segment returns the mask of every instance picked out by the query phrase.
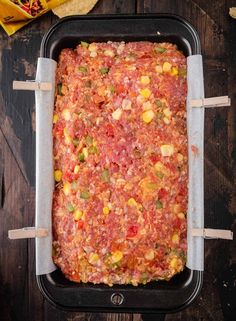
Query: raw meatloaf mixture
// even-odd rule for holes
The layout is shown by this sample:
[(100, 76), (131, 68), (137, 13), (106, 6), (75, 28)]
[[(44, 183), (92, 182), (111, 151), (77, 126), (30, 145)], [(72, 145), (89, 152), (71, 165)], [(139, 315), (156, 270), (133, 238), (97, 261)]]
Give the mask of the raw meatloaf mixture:
[(53, 124), (55, 175), (55, 187), (53, 203), (53, 261), (71, 281), (113, 284), (144, 284), (152, 280), (168, 280), (183, 269), (186, 259), (186, 235), (187, 187), (188, 176), (187, 169), (186, 96), (187, 89), (186, 76), (186, 57), (171, 43), (127, 42), (90, 43), (82, 42), (75, 50), (65, 48), (60, 54), (56, 77), (57, 88)]

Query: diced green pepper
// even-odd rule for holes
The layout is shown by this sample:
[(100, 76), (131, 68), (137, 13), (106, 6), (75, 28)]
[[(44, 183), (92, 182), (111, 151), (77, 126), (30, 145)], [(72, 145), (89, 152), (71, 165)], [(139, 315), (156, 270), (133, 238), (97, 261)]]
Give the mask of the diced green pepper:
[(147, 182), (145, 186), (146, 188), (146, 189), (154, 191), (155, 190), (158, 188), (158, 184), (154, 182)]
[(187, 257), (185, 252), (184, 251), (180, 251), (180, 256), (183, 261), (186, 261)]
[(115, 91), (115, 89), (113, 85), (112, 84), (110, 87), (110, 91), (113, 95)]
[(109, 182), (110, 180), (109, 172), (108, 169), (104, 169), (102, 172), (101, 177), (102, 181), (105, 182)]
[(156, 115), (157, 120), (159, 120), (163, 119), (164, 116), (162, 112), (157, 112)]
[(163, 172), (159, 171), (158, 171), (155, 173), (158, 178), (162, 179), (164, 176)]
[(89, 154), (97, 154), (98, 150), (96, 146), (90, 146), (88, 150)]
[(74, 140), (72, 141), (74, 146), (78, 146), (79, 144), (79, 139), (75, 138), (76, 139), (72, 139)]
[(87, 42), (83, 41), (81, 41), (81, 46), (85, 48), (88, 48), (89, 44)]
[(90, 197), (90, 193), (89, 192), (85, 190), (86, 191), (81, 191), (80, 196), (80, 198), (85, 199), (89, 199)]
[(162, 209), (163, 207), (163, 205), (161, 201), (159, 200), (157, 200), (156, 203), (156, 208), (158, 209)]
[(63, 95), (62, 92), (62, 83), (58, 83), (60, 84), (57, 84), (57, 94), (61, 96)]
[(85, 160), (85, 156), (83, 152), (78, 154), (79, 160), (80, 162), (84, 162)]
[(168, 49), (161, 47), (155, 47), (155, 49), (154, 49), (156, 53), (163, 53)]
[(155, 99), (154, 103), (158, 106), (156, 107), (161, 107), (159, 108), (163, 107), (163, 102), (159, 99)]
[(129, 53), (127, 53), (129, 54), (125, 57), (129, 59), (130, 58), (136, 58), (136, 54), (131, 52)]
[(87, 68), (88, 67), (83, 66), (79, 66), (78, 69), (80, 72), (86, 73), (88, 71)]
[(77, 182), (75, 181), (74, 180), (71, 184), (72, 189), (75, 190), (77, 189)]
[(143, 283), (145, 284), (148, 278), (148, 274), (145, 272), (144, 271), (141, 275), (141, 282), (145, 282)]
[(74, 212), (74, 210), (75, 210), (73, 205), (70, 203), (68, 203), (67, 208), (69, 212)]
[(186, 77), (187, 75), (187, 70), (184, 68), (179, 68), (178, 71), (178, 75), (182, 77)]
[(103, 74), (108, 74), (109, 70), (109, 68), (108, 67), (104, 67), (100, 69), (100, 73)]

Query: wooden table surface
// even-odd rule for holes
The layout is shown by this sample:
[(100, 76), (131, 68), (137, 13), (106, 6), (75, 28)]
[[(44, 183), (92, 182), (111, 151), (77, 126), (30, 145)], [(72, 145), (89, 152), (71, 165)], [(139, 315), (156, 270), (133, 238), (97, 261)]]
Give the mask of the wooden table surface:
[[(49, 12), (9, 38), (1, 29), (0, 32), (0, 321), (6, 321), (46, 321), (113, 320), (140, 321), (142, 316), (135, 314), (115, 314), (67, 313), (54, 309), (42, 296), (35, 281), (35, 263), (34, 240), (10, 241), (7, 237), (7, 230), (34, 225), (35, 201), (35, 104), (33, 92), (12, 92), (12, 80), (34, 79), (41, 40), (44, 34), (52, 24), (59, 19)], [(236, 146), (236, 21), (229, 17), (228, 10), (236, 2), (221, 0), (214, 1), (196, 0), (100, 0), (90, 14), (141, 13), (173, 13), (183, 16), (193, 24), (200, 36), (204, 63), (205, 89), (206, 97), (222, 95), (229, 95), (233, 101), (231, 107), (206, 110), (205, 131), (205, 227), (236, 230), (235, 218), (236, 206), (235, 178)], [(235, 242), (220, 240), (206, 240), (205, 245), (205, 262), (204, 283), (201, 294), (191, 306), (182, 312), (166, 316), (165, 321), (182, 321), (209, 321), (236, 320), (236, 308), (233, 296), (236, 290), (236, 251)]]

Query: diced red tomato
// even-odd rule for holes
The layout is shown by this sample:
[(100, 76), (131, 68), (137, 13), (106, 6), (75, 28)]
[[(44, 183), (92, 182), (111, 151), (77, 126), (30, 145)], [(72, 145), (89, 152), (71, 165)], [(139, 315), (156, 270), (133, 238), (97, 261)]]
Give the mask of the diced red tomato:
[(111, 124), (107, 124), (105, 128), (106, 135), (109, 137), (114, 137), (114, 129), (112, 125)]
[(169, 193), (165, 190), (167, 189), (161, 188), (158, 192), (158, 198), (160, 199), (164, 199), (168, 194)]
[(54, 128), (53, 130), (55, 134), (55, 136), (62, 136), (65, 134), (63, 133), (65, 125), (63, 121), (58, 121), (55, 125), (54, 123)]
[(79, 220), (77, 224), (78, 229), (83, 229), (84, 225), (84, 221), (83, 220)]
[(151, 154), (150, 159), (153, 164), (155, 164), (159, 159), (160, 161), (160, 156), (156, 154)]
[(134, 226), (130, 226), (128, 229), (127, 234), (127, 238), (132, 238), (136, 236), (138, 232), (138, 228), (139, 230), (138, 226), (132, 225)]

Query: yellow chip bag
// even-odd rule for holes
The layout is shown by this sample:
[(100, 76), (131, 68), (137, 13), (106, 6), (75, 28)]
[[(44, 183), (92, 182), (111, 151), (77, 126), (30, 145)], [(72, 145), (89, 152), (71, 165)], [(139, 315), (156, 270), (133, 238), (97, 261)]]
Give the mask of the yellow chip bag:
[(0, 0), (0, 23), (8, 35), (12, 35), (19, 29), (41, 15), (55, 7), (65, 2), (67, 0)]
[(36, 0), (38, 1), (33, 0), (29, 1), (19, 0), (0, 0), (0, 14), (1, 20), (5, 23), (17, 21), (23, 21), (25, 20), (32, 19), (40, 14), (44, 13), (47, 9), (47, 4), (45, 0)]
[[(89, 12), (93, 7), (98, 0), (76, 0), (72, 1), (64, 0), (0, 0), (0, 23), (9, 36), (13, 34), (22, 27), (41, 15), (54, 8), (58, 7), (57, 11), (61, 14), (54, 13), (61, 17), (73, 14), (85, 14)], [(63, 16), (61, 12), (61, 10), (65, 11)], [(61, 7), (64, 3), (65, 7)]]

